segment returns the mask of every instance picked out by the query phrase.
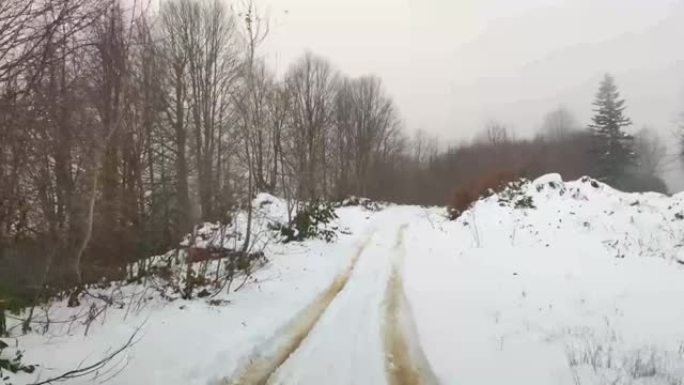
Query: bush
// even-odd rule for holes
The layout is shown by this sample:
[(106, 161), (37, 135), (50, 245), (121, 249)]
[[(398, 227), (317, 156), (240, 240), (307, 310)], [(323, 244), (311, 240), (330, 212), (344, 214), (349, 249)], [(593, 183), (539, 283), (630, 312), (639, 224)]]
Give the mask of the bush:
[(5, 315), (5, 311), (12, 313), (17, 314), (22, 310), (32, 305), (35, 298), (31, 298), (30, 295), (24, 292), (18, 292), (10, 287), (5, 287), (1, 281), (0, 284), (0, 338), (7, 334), (7, 327)]
[(506, 171), (494, 171), (482, 175), (478, 180), (458, 188), (453, 194), (448, 207), (448, 215), (451, 220), (457, 219), (465, 210), (469, 209), (474, 202), (481, 198), (490, 196), (495, 193), (499, 192), (506, 188), (510, 182), (517, 181), (520, 176), (520, 172)]
[(280, 223), (271, 225), (272, 229), (280, 232), (284, 238), (284, 242), (301, 241), (313, 238), (320, 238), (330, 242), (335, 239), (336, 235), (334, 230), (327, 228), (328, 224), (337, 218), (334, 207), (330, 202), (313, 202), (307, 204), (303, 209), (298, 212), (292, 222), (288, 226)]
[(341, 207), (359, 206), (369, 211), (379, 211), (383, 208), (380, 204), (368, 198), (359, 197), (355, 196), (351, 196), (335, 204), (338, 206)]
[(499, 194), (498, 202), (502, 207), (507, 206), (517, 209), (532, 209), (536, 208), (532, 197), (525, 194), (524, 188), (529, 184), (528, 180), (522, 178), (515, 181), (509, 182), (503, 190)]
[(3, 351), (7, 349), (8, 345), (0, 339), (0, 381), (9, 383), (9, 377), (6, 373), (8, 372), (14, 374), (21, 372), (29, 373), (33, 373), (35, 369), (35, 366), (22, 364), (23, 352), (17, 349), (12, 355), (3, 354)]

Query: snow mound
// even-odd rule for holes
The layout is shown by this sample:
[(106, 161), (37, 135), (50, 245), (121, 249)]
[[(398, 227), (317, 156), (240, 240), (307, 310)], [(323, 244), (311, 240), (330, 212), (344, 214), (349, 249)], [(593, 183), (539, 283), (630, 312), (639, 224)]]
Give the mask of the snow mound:
[(407, 237), (407, 254), (421, 257), (407, 259), (405, 283), (424, 351), (435, 373), (441, 380), (456, 379), (461, 383), (486, 384), (505, 383), (535, 385), (551, 384), (628, 385), (682, 384), (684, 373), (684, 307), (680, 306), (684, 292), (684, 273), (682, 245), (684, 238), (683, 194), (670, 196), (654, 193), (625, 193), (588, 177), (566, 182), (557, 174), (549, 174), (532, 181), (516, 181), (500, 192), (476, 202), (455, 221), (448, 221), (442, 208), (429, 222), (411, 221), (412, 236)]
[(478, 237), (488, 237), (487, 242), (497, 242), (535, 245), (540, 243), (550, 246), (584, 241), (588, 245), (599, 243), (616, 257), (655, 257), (680, 261), (684, 259), (681, 249), (684, 236), (684, 194), (668, 196), (657, 193), (625, 193), (589, 177), (584, 177), (574, 181), (563, 181), (559, 174), (548, 174), (531, 181), (514, 182), (502, 191), (475, 203), (458, 221), (466, 226), (475, 223), (478, 228)]
[(555, 184), (562, 184), (563, 182), (561, 175), (556, 173), (550, 173), (552, 174), (547, 174), (542, 176), (538, 178), (533, 182), (535, 186), (538, 186), (548, 184), (552, 185)]

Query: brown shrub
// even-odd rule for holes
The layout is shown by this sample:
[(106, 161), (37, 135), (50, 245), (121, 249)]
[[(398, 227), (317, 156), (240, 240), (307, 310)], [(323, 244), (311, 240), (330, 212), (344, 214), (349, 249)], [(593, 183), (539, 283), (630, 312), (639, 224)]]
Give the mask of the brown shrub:
[(451, 220), (455, 220), (476, 201), (481, 198), (489, 196), (502, 190), (508, 183), (519, 179), (523, 174), (522, 172), (509, 170), (493, 170), (483, 174), (478, 178), (470, 183), (465, 184), (456, 189), (452, 196), (448, 206), (448, 215)]

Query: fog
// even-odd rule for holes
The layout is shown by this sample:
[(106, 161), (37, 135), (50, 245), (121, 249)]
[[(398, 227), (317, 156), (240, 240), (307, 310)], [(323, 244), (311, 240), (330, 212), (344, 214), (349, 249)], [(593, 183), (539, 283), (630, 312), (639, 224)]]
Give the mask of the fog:
[[(271, 22), (271, 31), (264, 53), (281, 73), (292, 60), (307, 49), (327, 57), (338, 68), (352, 75), (375, 73), (383, 78), (387, 88), (397, 102), (408, 130), (423, 129), (444, 139), (443, 143), (472, 138), (487, 121), (494, 119), (506, 124), (520, 137), (532, 135), (539, 127), (546, 112), (559, 106), (567, 107), (584, 125), (589, 121), (592, 111), (592, 100), (601, 76), (608, 71), (615, 76), (623, 97), (627, 99), (627, 114), (634, 122), (632, 131), (647, 126), (655, 128), (674, 150), (677, 117), (684, 109), (684, 54), (678, 46), (684, 36), (684, 2), (671, 0), (410, 0), (267, 0), (266, 6)], [(665, 176), (672, 190), (684, 189), (678, 162), (672, 160)]]

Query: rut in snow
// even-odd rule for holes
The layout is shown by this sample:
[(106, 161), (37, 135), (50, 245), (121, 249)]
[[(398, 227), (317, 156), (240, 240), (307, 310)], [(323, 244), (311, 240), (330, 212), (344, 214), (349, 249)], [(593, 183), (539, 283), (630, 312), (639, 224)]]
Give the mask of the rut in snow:
[(404, 292), (402, 277), (403, 260), (405, 256), (404, 243), (405, 232), (408, 225), (404, 223), (399, 230), (397, 240), (392, 251), (396, 253), (388, 282), (385, 303), (384, 341), (385, 351), (385, 364), (389, 385), (430, 385), (437, 384), (436, 378), (432, 372), (419, 344), (415, 328)]
[(306, 307), (292, 322), (287, 332), (286, 341), (281, 344), (273, 354), (265, 357), (258, 357), (250, 361), (234, 381), (229, 379), (221, 383), (227, 385), (266, 385), (273, 374), (301, 344), (313, 328), (330, 304), (347, 283), (359, 258), (373, 237), (372, 231), (354, 254), (349, 265), (332, 283), (326, 290), (317, 297), (315, 301)]

